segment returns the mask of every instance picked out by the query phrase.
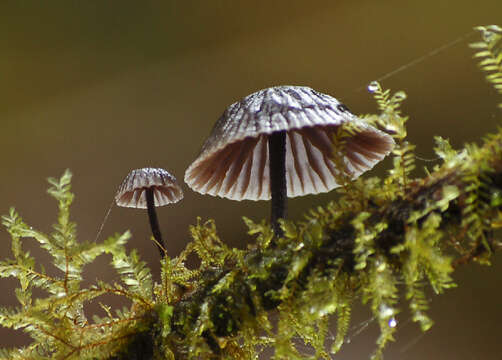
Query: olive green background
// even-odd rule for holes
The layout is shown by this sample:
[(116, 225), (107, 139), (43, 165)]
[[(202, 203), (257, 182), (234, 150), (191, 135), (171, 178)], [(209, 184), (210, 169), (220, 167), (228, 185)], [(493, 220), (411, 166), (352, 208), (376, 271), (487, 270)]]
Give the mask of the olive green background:
[[(356, 115), (376, 111), (375, 103), (365, 89), (368, 83), (444, 45), (459, 39), (454, 45), (388, 77), (382, 85), (409, 94), (402, 108), (410, 117), (408, 131), (420, 157), (432, 159), (433, 134), (448, 137), (454, 146), (476, 141), (500, 124), (501, 112), (495, 105), (502, 101), (488, 85), (476, 65), (467, 43), (477, 40), (472, 26), (496, 23), (502, 26), (502, 0), (420, 1), (235, 1), (225, 0), (203, 1), (1, 1), (0, 12), (0, 213), (6, 213), (14, 204), (28, 223), (48, 233), (57, 213), (55, 203), (46, 193), (46, 177), (60, 176), (66, 167), (74, 173), (73, 189), (76, 195), (73, 211), (80, 239), (93, 239), (123, 177), (133, 168), (150, 166), (167, 168), (182, 181), (185, 168), (193, 160), (215, 121), (229, 104), (258, 89), (283, 84), (310, 86), (343, 100)], [(405, 311), (399, 317), (397, 341), (388, 347), (386, 359), (421, 359), (494, 360), (502, 358), (500, 340), (502, 315), (500, 277), (502, 256), (495, 255), (493, 268), (467, 264), (454, 274), (460, 286), (439, 297), (431, 295), (431, 314), (437, 323), (424, 337)], [(243, 247), (252, 240), (245, 232), (242, 214), (257, 220), (268, 216), (268, 203), (239, 202), (199, 195), (185, 187), (185, 200), (175, 205), (159, 209), (159, 218), (170, 254), (176, 255), (189, 240), (188, 227), (198, 217), (216, 219), (220, 235), (229, 245)], [(128, 228), (134, 233), (128, 248), (137, 248), (158, 279), (158, 253), (150, 242), (146, 211), (113, 207), (100, 239)], [(351, 341), (335, 359), (365, 359), (372, 350), (377, 333), (375, 322), (360, 323), (371, 318), (366, 308), (355, 309)], [(289, 203), (290, 218), (299, 219), (304, 210), (335, 198), (335, 193), (292, 199)], [(85, 271), (88, 281), (98, 278), (110, 281), (116, 278), (105, 257)], [(28, 338), (20, 332), (0, 329), (0, 347), (25, 344)], [(13, 305), (15, 281), (1, 279), (0, 306)], [(4, 229), (0, 230), (1, 257), (10, 257), (9, 237)], [(44, 264), (50, 259), (28, 240), (27, 246)], [(388, 162), (378, 165), (370, 174), (385, 174)], [(436, 162), (417, 161), (418, 176), (424, 166), (432, 167)], [(117, 299), (107, 298), (101, 301), (115, 304)]]

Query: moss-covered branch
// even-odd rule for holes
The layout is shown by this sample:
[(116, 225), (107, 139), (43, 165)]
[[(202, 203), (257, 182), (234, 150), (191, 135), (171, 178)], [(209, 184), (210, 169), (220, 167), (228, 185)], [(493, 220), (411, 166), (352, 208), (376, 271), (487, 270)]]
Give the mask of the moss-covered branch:
[[(263, 328), (263, 311), (277, 309), (282, 312), (297, 311), (306, 305), (317, 314), (302, 315), (318, 321), (323, 314), (333, 312), (339, 305), (339, 297), (347, 297), (347, 302), (360, 292), (377, 305), (376, 311), (384, 304), (393, 309), (396, 291), (389, 286), (404, 276), (415, 317), (427, 329), (431, 321), (421, 312), (420, 295), (413, 286), (421, 286), (407, 276), (420, 277), (422, 271), (437, 292), (450, 285), (451, 262), (456, 265), (474, 260), (486, 262), (491, 252), (500, 246), (493, 237), (493, 228), (498, 226), (502, 202), (502, 132), (489, 137), (482, 147), (471, 146), (458, 153), (447, 154), (447, 161), (424, 179), (412, 181), (401, 196), (386, 198), (368, 198), (360, 209), (339, 213), (336, 205), (332, 204), (316, 213), (311, 220), (298, 226), (291, 223), (285, 224), (286, 238), (273, 247), (257, 247), (245, 252), (242, 258), (229, 256), (224, 266), (205, 271), (195, 291), (188, 293), (174, 306), (170, 339), (178, 356), (182, 353), (188, 354), (194, 330), (198, 329), (213, 353), (223, 352), (221, 344), (233, 339), (245, 328)], [(270, 236), (265, 226), (250, 224), (251, 232), (258, 232), (262, 243)], [(388, 315), (382, 314), (386, 328), (395, 310), (391, 310)], [(387, 294), (375, 286), (389, 287)], [(372, 297), (381, 292), (377, 300)]]

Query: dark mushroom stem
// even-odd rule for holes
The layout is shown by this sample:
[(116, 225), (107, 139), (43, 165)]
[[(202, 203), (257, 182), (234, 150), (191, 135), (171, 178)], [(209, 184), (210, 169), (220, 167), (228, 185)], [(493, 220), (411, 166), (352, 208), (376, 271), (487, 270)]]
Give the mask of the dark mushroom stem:
[(278, 237), (282, 237), (284, 233), (278, 221), (280, 219), (285, 219), (286, 215), (287, 188), (286, 183), (286, 131), (279, 131), (271, 134), (268, 139), (269, 161), (270, 182), (271, 198), (271, 224), (275, 234)]
[(159, 250), (162, 259), (165, 255), (165, 245), (162, 239), (162, 236), (160, 230), (154, 203), (154, 187), (148, 187), (145, 192), (147, 205), (148, 214), (152, 233), (154, 237), (157, 242), (156, 244)]

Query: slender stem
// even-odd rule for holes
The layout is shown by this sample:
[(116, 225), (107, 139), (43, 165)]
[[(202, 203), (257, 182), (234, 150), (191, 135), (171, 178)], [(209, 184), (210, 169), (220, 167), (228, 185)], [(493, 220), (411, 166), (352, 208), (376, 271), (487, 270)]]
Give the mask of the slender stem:
[(284, 219), (286, 215), (287, 189), (286, 182), (286, 131), (281, 131), (270, 134), (268, 140), (269, 162), (271, 201), (271, 224), (277, 237), (283, 236), (284, 234), (279, 224), (278, 219)]
[(153, 187), (151, 187), (146, 189), (146, 194), (145, 192), (146, 197), (148, 213), (152, 233), (154, 237), (157, 242), (157, 246), (159, 250), (162, 259), (165, 255), (164, 251), (165, 247), (160, 230), (154, 203)]

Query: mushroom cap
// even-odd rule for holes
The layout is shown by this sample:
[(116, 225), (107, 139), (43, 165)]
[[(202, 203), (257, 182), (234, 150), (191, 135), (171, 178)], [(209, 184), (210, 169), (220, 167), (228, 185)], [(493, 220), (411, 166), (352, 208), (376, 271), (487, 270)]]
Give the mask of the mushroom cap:
[(157, 207), (180, 201), (183, 197), (183, 192), (181, 188), (178, 184), (175, 177), (165, 170), (160, 168), (143, 168), (133, 170), (125, 177), (116, 194), (115, 199), (117, 205), (123, 207), (128, 207), (146, 209), (147, 207), (145, 190), (148, 188), (153, 188), (154, 204)]
[(344, 157), (345, 171), (354, 179), (371, 168), (389, 154), (395, 144), (391, 136), (373, 127), (350, 112), (347, 107), (331, 96), (316, 91), (308, 87), (296, 86), (278, 86), (258, 91), (229, 106), (216, 123), (209, 137), (203, 145), (199, 155), (186, 171), (184, 180), (194, 190), (202, 194), (208, 194), (236, 200), (267, 200), (271, 198), (269, 172), (268, 137), (273, 132), (286, 131), (286, 170), (287, 196), (292, 197), (327, 192), (338, 186), (335, 176), (340, 170), (336, 168), (333, 158), (333, 136), (342, 124), (350, 124), (354, 134), (346, 139), (344, 146)]

